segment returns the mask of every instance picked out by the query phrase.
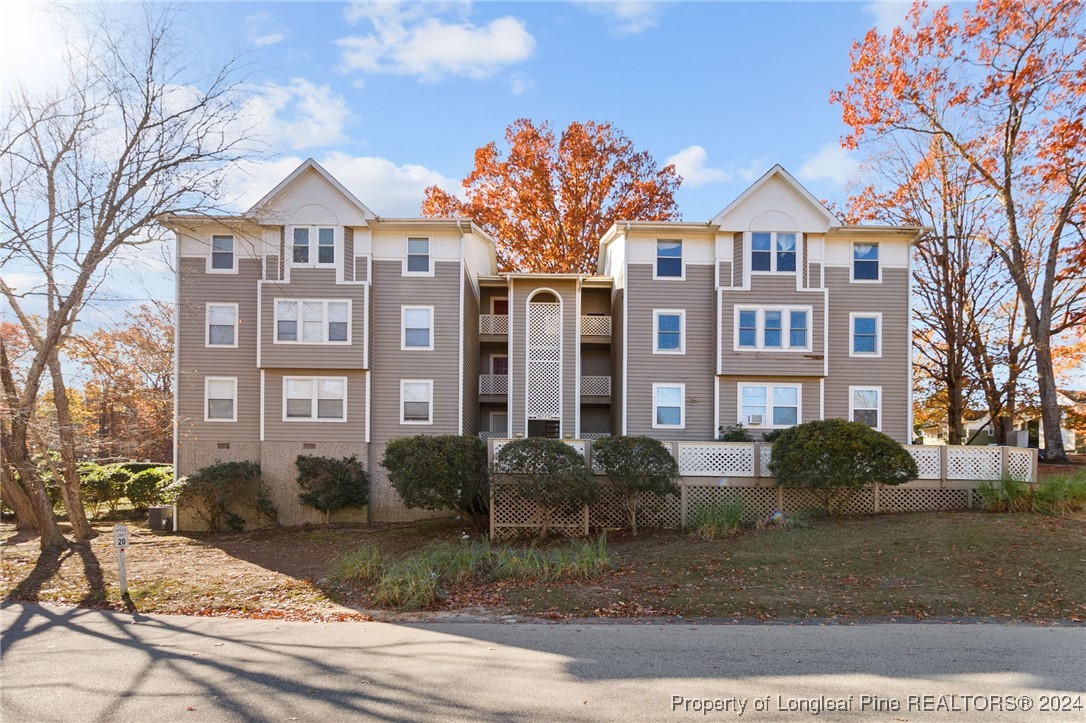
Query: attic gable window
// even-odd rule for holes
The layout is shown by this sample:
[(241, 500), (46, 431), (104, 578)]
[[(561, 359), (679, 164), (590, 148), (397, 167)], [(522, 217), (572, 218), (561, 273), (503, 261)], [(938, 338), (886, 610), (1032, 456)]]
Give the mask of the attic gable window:
[(853, 252), (852, 281), (863, 281), (876, 282), (881, 281), (879, 258), (879, 243), (853, 243)]
[(797, 234), (792, 232), (756, 232), (751, 234), (751, 270), (757, 272), (784, 273), (795, 273), (797, 264)]
[(405, 266), (403, 270), (405, 275), (412, 275), (429, 276), (433, 275), (430, 245), (430, 239), (425, 237), (409, 237), (407, 241), (407, 249)]
[(655, 278), (683, 278), (682, 240), (667, 240), (661, 239), (656, 242), (656, 259)]
[(235, 241), (233, 235), (213, 235), (210, 262), (210, 270), (216, 272), (234, 272), (237, 270), (235, 248)]
[(307, 267), (334, 266), (336, 259), (336, 231), (334, 227), (299, 226), (292, 229), (292, 250), (291, 257), (292, 265), (296, 267)]

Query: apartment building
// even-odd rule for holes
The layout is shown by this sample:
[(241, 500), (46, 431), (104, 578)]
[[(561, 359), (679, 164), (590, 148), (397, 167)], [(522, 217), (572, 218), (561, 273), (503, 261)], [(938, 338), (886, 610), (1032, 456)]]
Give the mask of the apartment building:
[(359, 457), (371, 471), (370, 519), (387, 520), (418, 516), (403, 508), (379, 463), (388, 440), (419, 433), (594, 438), (608, 434), (648, 435), (666, 440), (712, 440), (719, 427), (742, 423), (757, 434), (820, 418), (841, 417), (864, 422), (905, 443), (911, 440), (910, 245), (922, 230), (914, 227), (845, 226), (778, 165), (707, 223), (618, 221), (601, 239), (597, 275), (498, 273), (493, 240), (467, 219), (386, 219), (377, 216), (315, 162), (309, 159), (246, 213), (229, 217), (167, 217), (178, 243), (176, 466), (182, 476), (218, 460), (259, 460), (288, 524), (319, 518), (296, 503), (294, 459), (300, 454)]

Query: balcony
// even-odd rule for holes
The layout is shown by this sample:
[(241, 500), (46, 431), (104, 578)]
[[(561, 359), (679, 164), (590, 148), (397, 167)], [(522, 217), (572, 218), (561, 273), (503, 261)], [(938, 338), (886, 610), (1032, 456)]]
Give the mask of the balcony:
[(587, 315), (580, 317), (580, 328), (582, 336), (603, 337), (610, 337), (612, 332), (612, 317), (608, 316), (597, 316)]
[(610, 397), (611, 393), (611, 376), (582, 376), (581, 379), (580, 391), (582, 396), (587, 396)]
[(483, 314), (479, 316), (479, 331), (480, 335), (508, 335), (508, 315)]
[(508, 375), (479, 375), (479, 392), (480, 396), (504, 396), (508, 394)]

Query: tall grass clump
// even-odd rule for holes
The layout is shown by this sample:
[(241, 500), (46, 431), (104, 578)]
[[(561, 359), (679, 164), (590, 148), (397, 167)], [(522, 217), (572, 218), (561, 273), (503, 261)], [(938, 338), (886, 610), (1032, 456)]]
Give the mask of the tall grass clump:
[(439, 542), (430, 544), (417, 553), (417, 558), (424, 563), (442, 584), (449, 583), (453, 584), (465, 582), (482, 574), (490, 567), (492, 552), (489, 543), (485, 538), (457, 543)]
[(708, 541), (726, 538), (736, 534), (740, 531), (745, 510), (745, 503), (740, 499), (696, 506), (688, 513), (687, 522), (687, 527), (693, 537)]
[(375, 546), (367, 544), (337, 560), (333, 565), (331, 577), (339, 582), (352, 585), (365, 585), (373, 583), (380, 578), (382, 571), (382, 557), (380, 551)]
[(374, 587), (373, 599), (379, 606), (408, 611), (419, 610), (433, 603), (439, 596), (438, 576), (422, 558), (410, 557), (394, 563), (386, 568)]
[(1032, 511), (1032, 494), (1028, 483), (1017, 481), (1005, 475), (1001, 480), (983, 483), (977, 488), (981, 498), (981, 507), (984, 511), (1001, 513), (1028, 512)]
[(607, 548), (606, 535), (602, 534), (595, 540), (573, 540), (566, 546), (547, 548), (528, 547), (524, 548), (502, 548), (496, 552), (490, 575), (492, 580), (502, 580), (552, 582), (566, 580), (585, 580), (590, 579), (614, 567), (614, 560)]
[(1068, 475), (1062, 475), (1050, 478), (1041, 483), (1033, 493), (1033, 510), (1044, 514), (1059, 515), (1073, 514), (1086, 511), (1086, 472)]

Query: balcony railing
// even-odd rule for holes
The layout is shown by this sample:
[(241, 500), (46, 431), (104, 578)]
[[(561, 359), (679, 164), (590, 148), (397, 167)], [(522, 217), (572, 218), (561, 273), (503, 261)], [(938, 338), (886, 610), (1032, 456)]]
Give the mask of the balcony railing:
[(582, 335), (589, 336), (611, 336), (612, 321), (612, 317), (608, 316), (595, 316), (587, 315), (581, 317), (580, 326)]
[(508, 335), (508, 315), (482, 314), (479, 318), (479, 333), (483, 335)]
[(508, 395), (508, 375), (479, 375), (479, 395)]
[(611, 392), (611, 376), (581, 376), (581, 394), (592, 396), (610, 396)]

